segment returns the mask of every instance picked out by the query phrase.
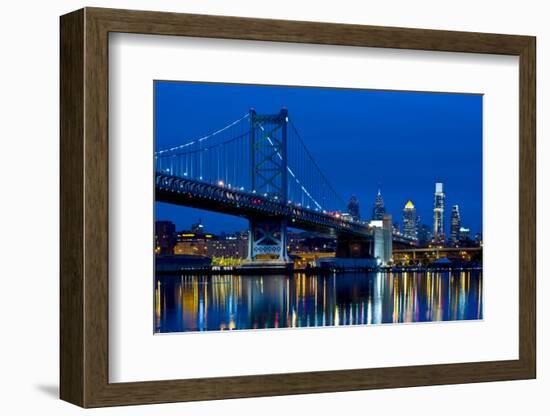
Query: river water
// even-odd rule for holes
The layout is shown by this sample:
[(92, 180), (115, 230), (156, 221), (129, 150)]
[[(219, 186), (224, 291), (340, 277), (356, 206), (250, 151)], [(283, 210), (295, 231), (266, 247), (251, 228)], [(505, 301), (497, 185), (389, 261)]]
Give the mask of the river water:
[(288, 276), (240, 276), (236, 275), (216, 276), (157, 275), (155, 279), (155, 332), (160, 333), (277, 328), (293, 328), (354, 325), (390, 324), (433, 321), (473, 320), (482, 319), (482, 272), (477, 270), (444, 272), (385, 272), (356, 274), (314, 275), (296, 274)]

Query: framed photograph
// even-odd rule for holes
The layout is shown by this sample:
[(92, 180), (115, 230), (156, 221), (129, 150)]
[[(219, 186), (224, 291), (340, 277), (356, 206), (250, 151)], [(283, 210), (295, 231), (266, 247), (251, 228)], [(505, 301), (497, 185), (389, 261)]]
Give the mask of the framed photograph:
[(535, 106), (535, 37), (89, 8), (61, 16), (61, 399), (85, 407), (92, 407), (525, 379), (536, 377), (535, 288)]

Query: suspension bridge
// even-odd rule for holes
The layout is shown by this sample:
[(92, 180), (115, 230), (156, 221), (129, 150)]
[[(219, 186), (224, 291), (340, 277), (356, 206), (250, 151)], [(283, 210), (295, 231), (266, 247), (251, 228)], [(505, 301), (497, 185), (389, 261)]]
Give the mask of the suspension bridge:
[[(338, 244), (337, 256), (348, 257), (355, 255), (368, 256), (372, 254), (373, 228), (366, 222), (360, 221), (343, 214), (346, 204), (327, 179), (309, 151), (297, 128), (289, 117), (288, 110), (284, 108), (274, 114), (258, 114), (252, 109), (239, 118), (221, 128), (206, 135), (155, 152), (155, 184), (157, 201), (203, 209), (247, 218), (250, 224), (248, 261), (252, 264), (265, 262), (267, 258), (284, 265), (289, 262), (287, 250), (287, 226), (337, 237)], [(395, 234), (393, 239), (408, 246), (413, 242)]]

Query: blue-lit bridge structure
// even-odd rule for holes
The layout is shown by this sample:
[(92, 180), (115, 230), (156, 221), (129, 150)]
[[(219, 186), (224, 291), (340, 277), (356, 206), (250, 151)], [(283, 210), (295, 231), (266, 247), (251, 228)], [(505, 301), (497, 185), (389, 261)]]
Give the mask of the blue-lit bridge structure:
[[(344, 214), (345, 202), (334, 189), (317, 164), (288, 114), (287, 108), (283, 108), (277, 114), (259, 114), (253, 109), (224, 127), (203, 136), (155, 152), (155, 184), (157, 201), (229, 214), (247, 218), (250, 224), (248, 261), (253, 263), (270, 257), (283, 263), (288, 263), (287, 244), (287, 227), (291, 227), (337, 237), (338, 242), (337, 256), (348, 257), (352, 255), (350, 251), (353, 244), (360, 247), (359, 255), (372, 255), (373, 228), (366, 222), (355, 220)], [(395, 234), (393, 240), (405, 246), (413, 245), (414, 241)]]

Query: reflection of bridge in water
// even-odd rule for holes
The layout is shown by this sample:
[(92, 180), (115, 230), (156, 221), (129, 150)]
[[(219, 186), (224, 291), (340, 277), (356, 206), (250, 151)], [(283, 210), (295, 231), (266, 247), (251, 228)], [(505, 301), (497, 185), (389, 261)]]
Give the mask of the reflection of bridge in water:
[[(224, 127), (203, 137), (160, 150), (155, 153), (156, 173), (156, 201), (199, 208), (248, 218), (250, 224), (248, 264), (253, 265), (269, 259), (275, 260), (280, 265), (290, 264), (287, 251), (287, 227), (293, 227), (337, 237), (337, 257), (357, 257), (372, 256), (374, 252), (373, 229), (368, 223), (355, 220), (342, 214), (346, 204), (329, 182), (312, 156), (284, 108), (276, 114), (260, 115), (253, 110)], [(398, 235), (393, 235), (393, 241), (410, 247), (415, 242)]]

